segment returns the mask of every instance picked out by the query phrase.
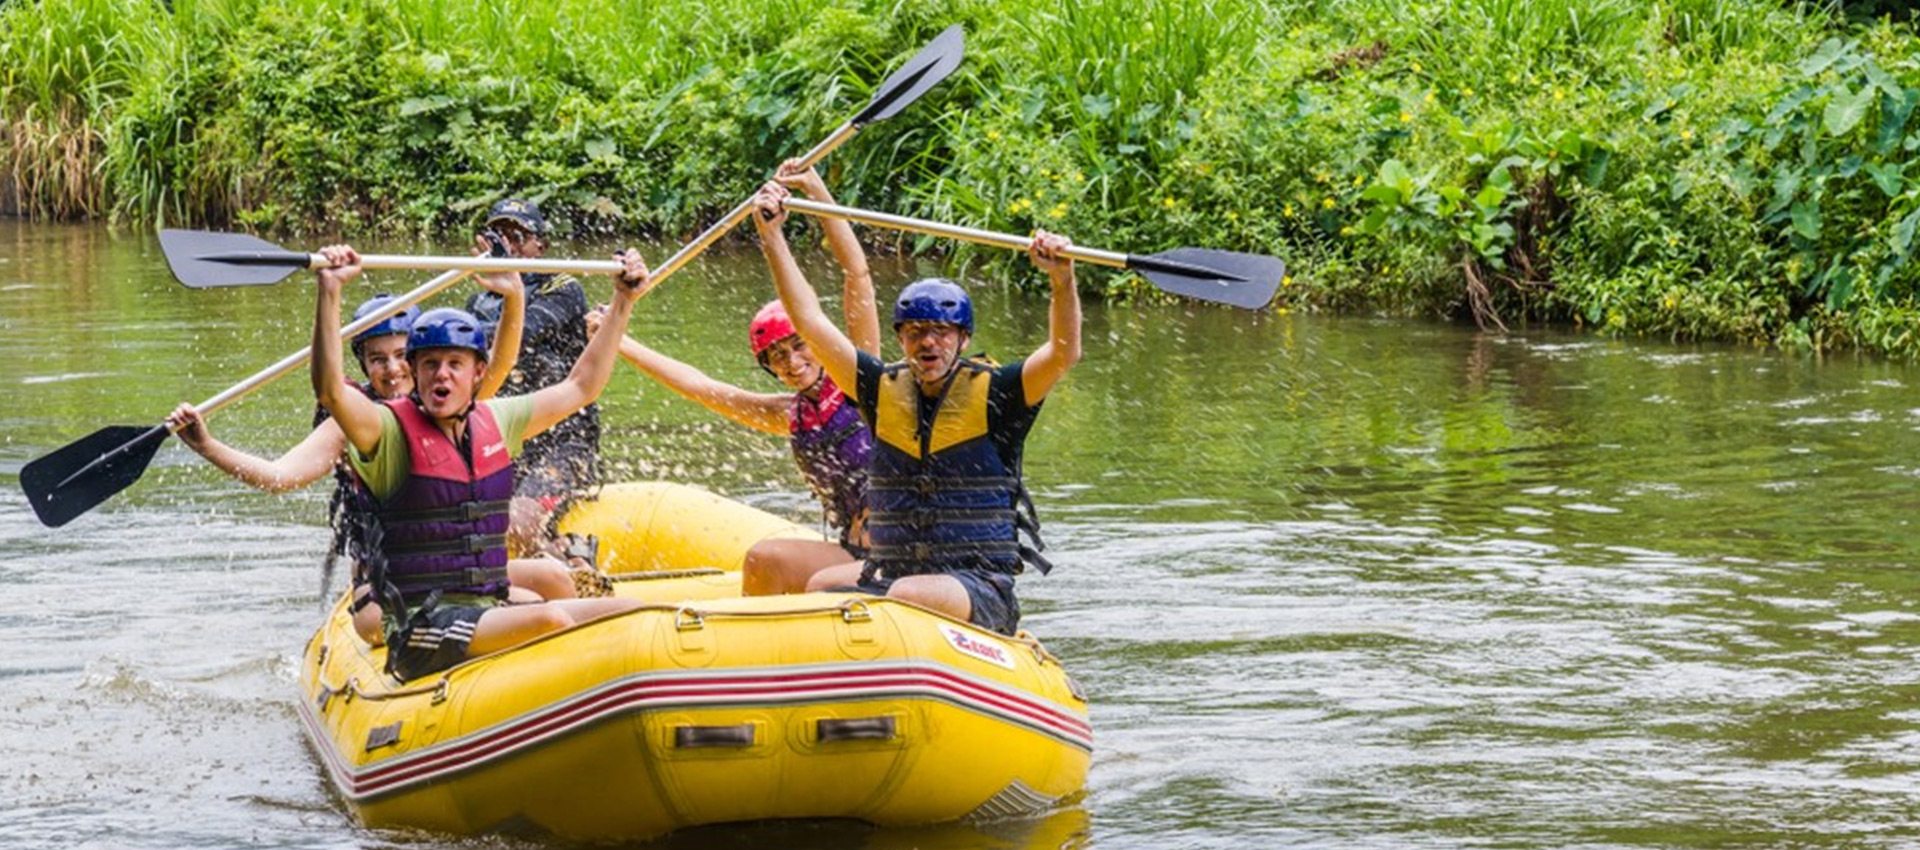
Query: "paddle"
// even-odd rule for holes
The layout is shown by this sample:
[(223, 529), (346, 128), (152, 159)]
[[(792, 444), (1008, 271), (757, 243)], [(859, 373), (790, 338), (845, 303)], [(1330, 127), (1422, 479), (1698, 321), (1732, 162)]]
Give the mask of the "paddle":
[[(297, 270), (324, 268), (327, 262), (320, 254), (294, 251), (247, 234), (181, 230), (161, 230), (161, 246), (173, 275), (185, 285), (194, 288), (271, 284), (283, 280)], [(964, 56), (964, 35), (960, 25), (950, 26), (879, 85), (867, 106), (800, 158), (809, 168), (869, 125), (897, 114), (951, 74)], [(616, 273), (621, 267), (617, 262), (515, 258), (381, 255), (361, 255), (361, 267), (367, 269), (392, 269), (593, 273)], [(753, 208), (749, 197), (652, 271), (647, 290), (665, 280), (746, 219)]]
[[(1181, 248), (1144, 256), (1073, 246), (1062, 253), (1078, 261), (1132, 270), (1163, 291), (1182, 296), (1249, 309), (1261, 309), (1270, 303), (1286, 270), (1282, 261), (1271, 256), (1198, 248)], [(1031, 238), (846, 207), (790, 197), (783, 202), (787, 209), (818, 217), (841, 219), (880, 227), (927, 234), (1022, 251), (1028, 248)]]
[[(37, 518), (49, 527), (60, 527), (139, 480), (159, 447), (171, 433), (166, 423), (147, 428), (139, 426), (108, 426), (24, 465), (19, 476)], [(348, 339), (450, 287), (468, 274), (464, 271), (450, 271), (426, 282), (341, 329), (342, 339)], [(309, 345), (196, 406), (203, 416), (214, 412), (306, 363), (312, 353)]]

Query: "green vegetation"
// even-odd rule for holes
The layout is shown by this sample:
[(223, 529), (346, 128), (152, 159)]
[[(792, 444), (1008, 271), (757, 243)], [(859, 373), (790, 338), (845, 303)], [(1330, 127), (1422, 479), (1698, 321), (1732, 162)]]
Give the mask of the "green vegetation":
[[(834, 155), (831, 177), (845, 201), (1001, 230), (1056, 229), (1107, 247), (1153, 250), (1180, 244), (1274, 252), (1290, 261), (1283, 308), (1443, 313), (1494, 323), (1566, 321), (1610, 331), (1920, 355), (1920, 167), (1920, 36), (1870, 2), (1815, 4), (1778, 0), (950, 0), (906, 5), (837, 0), (484, 3), (477, 0), (208, 0), (13, 0), (0, 5), (0, 161), (34, 213), (336, 232), (457, 230), (502, 193), (531, 194), (573, 230), (689, 234), (740, 197), (782, 157), (800, 152), (855, 109), (885, 70), (953, 21), (968, 26), (968, 61), (949, 84)], [(1125, 276), (1087, 273), (1088, 285), (1128, 297), (1144, 290)], [(1032, 274), (1006, 256), (953, 249), (1018, 277)]]

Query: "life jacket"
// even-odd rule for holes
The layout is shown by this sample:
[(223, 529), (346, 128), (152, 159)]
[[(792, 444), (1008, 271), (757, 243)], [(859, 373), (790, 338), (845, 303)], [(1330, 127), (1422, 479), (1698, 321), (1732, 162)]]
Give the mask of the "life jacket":
[(506, 536), (514, 467), (498, 425), (487, 405), (475, 404), (466, 420), (466, 457), (410, 398), (384, 402), (397, 416), (409, 451), (408, 477), (394, 493), (374, 504), (378, 527), (373, 542), (378, 551), (377, 585), (383, 592), (396, 593), (407, 607), (428, 604), (436, 593), (452, 592), (504, 597), (508, 586)]
[[(353, 549), (354, 572), (351, 584), (358, 586), (366, 581), (361, 565), (364, 555), (360, 546), (366, 538), (366, 525), (371, 519), (371, 496), (365, 489), (364, 484), (343, 455), (333, 465), (335, 486), (328, 505), (328, 518), (333, 536), (323, 560), (322, 583), (323, 602), (330, 590), (331, 580), (339, 557)], [(376, 394), (371, 383), (343, 379), (345, 383), (375, 402), (383, 401)], [(332, 417), (325, 407), (317, 405), (312, 424), (317, 427)], [(362, 604), (372, 596), (362, 598)]]
[(865, 508), (867, 493), (867, 467), (873, 452), (874, 440), (856, 405), (848, 403), (845, 395), (831, 379), (822, 376), (817, 400), (797, 393), (789, 410), (790, 444), (796, 461), (811, 490), (824, 508), (828, 525), (837, 531), (843, 544), (848, 543), (853, 522)]
[(868, 481), (870, 551), (867, 570), (891, 577), (975, 567), (1013, 574), (1023, 571), (1023, 560), (1047, 573), (1051, 566), (1032, 548), (1021, 545), (1016, 534), (1024, 529), (1038, 547), (1038, 525), (1021, 481), (1017, 456), (1005, 458), (989, 433), (988, 400), (993, 369), (983, 362), (968, 360), (959, 362), (942, 390), (930, 428), (922, 429), (919, 414), (920, 388), (905, 363), (892, 365), (882, 374), (872, 409), (875, 442)]

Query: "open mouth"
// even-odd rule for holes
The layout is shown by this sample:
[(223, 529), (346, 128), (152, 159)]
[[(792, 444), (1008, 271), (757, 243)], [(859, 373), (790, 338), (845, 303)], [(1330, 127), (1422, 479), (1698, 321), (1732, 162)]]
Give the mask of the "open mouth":
[(451, 398), (451, 387), (441, 386), (430, 389), (430, 396), (436, 401), (444, 402)]

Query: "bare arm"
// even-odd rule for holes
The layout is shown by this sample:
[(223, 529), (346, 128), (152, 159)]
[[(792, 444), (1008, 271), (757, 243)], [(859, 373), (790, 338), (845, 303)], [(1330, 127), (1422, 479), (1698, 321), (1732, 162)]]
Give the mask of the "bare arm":
[(213, 437), (196, 409), (183, 402), (168, 419), (169, 424), (180, 428), (179, 435), (186, 445), (214, 465), (243, 484), (271, 493), (282, 493), (303, 487), (325, 476), (345, 449), (346, 441), (343, 433), (332, 419), (323, 422), (298, 444), (278, 458), (271, 461), (232, 447)]
[(756, 208), (753, 216), (778, 294), (800, 337), (806, 342), (829, 376), (850, 397), (854, 397), (857, 369), (857, 348), (824, 314), (816, 294), (795, 263), (782, 229), (787, 215), (780, 201), (788, 195), (785, 188), (774, 182), (768, 182), (754, 198)]
[(1037, 230), (1029, 253), (1034, 262), (1049, 274), (1051, 291), (1049, 321), (1049, 338), (1024, 361), (1021, 375), (1028, 407), (1037, 406), (1056, 384), (1081, 359), (1081, 311), (1072, 259), (1059, 256), (1059, 251), (1071, 243), (1063, 237)]
[[(487, 371), (476, 391), (476, 400), (490, 399), (496, 395), (515, 367), (522, 343), (526, 309), (525, 289), (518, 273), (505, 273), (497, 275), (478, 276), (478, 280), (487, 290), (502, 295), (503, 301), (501, 314), (489, 352)], [(484, 254), (486, 247), (485, 239), (475, 236), (478, 253)]]
[[(620, 340), (620, 357), (649, 377), (680, 395), (746, 427), (777, 435), (787, 435), (786, 411), (791, 402), (791, 395), (755, 393), (712, 377), (693, 366), (654, 350), (627, 335)], [(605, 316), (603, 309), (597, 309), (588, 315), (587, 322), (590, 334), (596, 333)]]
[[(881, 334), (874, 288), (865, 253), (850, 223), (841, 219), (821, 219), (829, 247), (843, 273), (843, 314), (847, 336), (859, 350), (878, 356), (880, 351)], [(799, 159), (790, 159), (779, 167), (775, 180), (791, 190), (797, 189), (817, 201), (832, 204), (837, 203), (817, 172), (810, 167), (802, 169)]]
[(379, 405), (348, 385), (343, 372), (341, 342), (338, 331), (342, 287), (361, 273), (358, 255), (349, 246), (335, 245), (321, 249), (332, 266), (317, 271), (317, 296), (310, 371), (317, 401), (331, 413), (347, 440), (363, 453), (371, 453), (377, 445), (381, 432), (381, 417)]
[(614, 293), (605, 318), (577, 360), (566, 379), (531, 394), (533, 408), (525, 434), (527, 438), (542, 433), (598, 398), (610, 377), (613, 365), (639, 293), (647, 287), (649, 271), (638, 253), (630, 249), (616, 255), (626, 269), (615, 277)]

